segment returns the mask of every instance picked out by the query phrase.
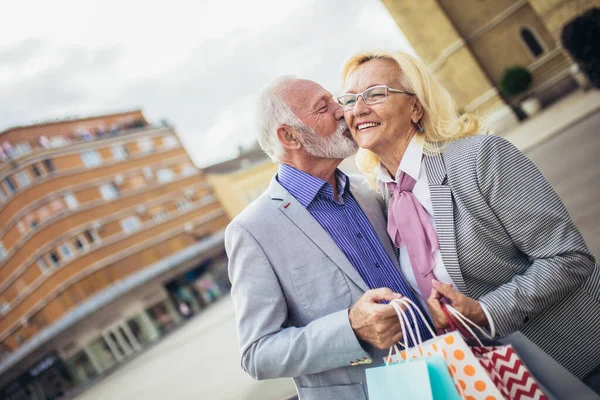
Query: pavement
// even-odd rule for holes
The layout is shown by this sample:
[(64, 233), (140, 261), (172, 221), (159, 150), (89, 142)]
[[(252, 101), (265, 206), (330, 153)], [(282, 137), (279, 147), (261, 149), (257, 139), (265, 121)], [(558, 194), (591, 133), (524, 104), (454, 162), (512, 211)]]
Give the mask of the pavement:
[(201, 399), (222, 400), (283, 400), (295, 395), (296, 391), (292, 379), (281, 379), (262, 381), (256, 381), (249, 377), (240, 367), (240, 356), (238, 351), (234, 313), (231, 297), (227, 296), (146, 351), (125, 364), (113, 373), (103, 379), (75, 398), (77, 400), (193, 400)]
[(591, 89), (587, 91), (578, 91), (544, 109), (538, 114), (511, 130), (502, 134), (503, 137), (510, 141), (521, 150), (526, 153), (549, 140), (553, 137), (560, 134), (574, 125), (600, 110), (600, 90)]

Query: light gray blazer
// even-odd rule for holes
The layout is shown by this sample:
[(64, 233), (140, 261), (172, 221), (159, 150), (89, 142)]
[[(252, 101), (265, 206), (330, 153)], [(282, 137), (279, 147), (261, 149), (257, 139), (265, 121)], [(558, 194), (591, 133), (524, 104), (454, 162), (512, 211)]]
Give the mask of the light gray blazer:
[[(358, 273), (329, 235), (301, 204), (273, 178), (267, 191), (232, 221), (226, 230), (225, 245), (229, 260), (229, 274), (232, 285), (231, 293), (235, 307), (242, 368), (255, 379), (293, 377), (301, 400), (367, 399), (364, 368), (382, 364), (386, 352), (359, 343), (349, 323), (348, 310), (368, 288)], [(390, 257), (399, 269), (393, 248), (386, 231), (386, 222), (382, 211), (383, 203), (382, 198), (362, 183), (360, 176), (357, 181), (351, 178), (351, 192), (359, 205), (370, 221)], [(374, 364), (350, 364), (371, 358)]]
[(508, 141), (497, 136), (475, 136), (449, 143), (441, 154), (424, 158), (428, 178), (441, 254), (446, 269), (461, 292), (484, 303), (490, 313), (500, 338), (518, 330), (576, 376), (582, 378), (600, 364), (600, 270), (558, 196), (532, 162)]

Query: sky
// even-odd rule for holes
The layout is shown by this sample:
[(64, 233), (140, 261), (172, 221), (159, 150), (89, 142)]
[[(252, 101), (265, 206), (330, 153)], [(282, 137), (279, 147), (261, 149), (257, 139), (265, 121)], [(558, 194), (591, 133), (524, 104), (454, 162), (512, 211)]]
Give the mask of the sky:
[(248, 147), (255, 142), (254, 112), (257, 94), (261, 87), (276, 77), (285, 74), (315, 80), (335, 95), (340, 94), (340, 70), (344, 61), (356, 52), (377, 49), (413, 51), (380, 0), (185, 0), (153, 1), (122, 0), (52, 0), (22, 1), (4, 7), (0, 35), (0, 130), (54, 118), (97, 115), (141, 108), (150, 123), (166, 119), (173, 125), (196, 164), (202, 167), (237, 156), (240, 147)]

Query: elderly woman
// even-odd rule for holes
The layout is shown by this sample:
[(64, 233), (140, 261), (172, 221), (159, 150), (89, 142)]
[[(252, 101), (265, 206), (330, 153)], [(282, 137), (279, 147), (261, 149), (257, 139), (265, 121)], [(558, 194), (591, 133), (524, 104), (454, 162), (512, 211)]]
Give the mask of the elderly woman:
[(353, 136), (362, 149), (357, 157), (359, 168), (374, 188), (383, 194), (388, 210), (388, 232), (397, 248), (402, 272), (429, 309), (437, 328), (448, 326), (439, 302), (442, 297), (469, 318), (502, 338), (518, 330), (577, 377), (589, 381), (598, 376), (600, 361), (600, 270), (557, 195), (532, 162), (506, 140), (493, 135), (478, 135), (478, 122), (474, 116), (458, 116), (452, 98), (420, 61), (407, 54), (365, 53), (349, 58), (343, 69), (344, 94), (338, 98)]

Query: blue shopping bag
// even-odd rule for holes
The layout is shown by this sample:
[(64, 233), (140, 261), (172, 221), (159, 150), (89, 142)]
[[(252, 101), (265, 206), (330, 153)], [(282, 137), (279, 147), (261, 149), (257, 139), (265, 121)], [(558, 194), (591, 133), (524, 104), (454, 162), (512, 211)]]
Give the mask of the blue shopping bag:
[(390, 364), (385, 366), (366, 369), (367, 387), (370, 400), (401, 400), (405, 399), (434, 400), (461, 400), (445, 362), (441, 356), (433, 355), (404, 362)]
[(396, 363), (385, 366), (370, 368), (366, 370), (367, 388), (370, 400), (398, 400), (405, 399), (434, 400), (433, 396), (428, 369), (427, 361), (424, 359), (419, 359), (406, 362)]
[(458, 392), (453, 379), (449, 372), (447, 363), (445, 362), (444, 358), (438, 355), (434, 355), (424, 358), (427, 363), (431, 386), (433, 394), (433, 398), (436, 400), (462, 400)]

